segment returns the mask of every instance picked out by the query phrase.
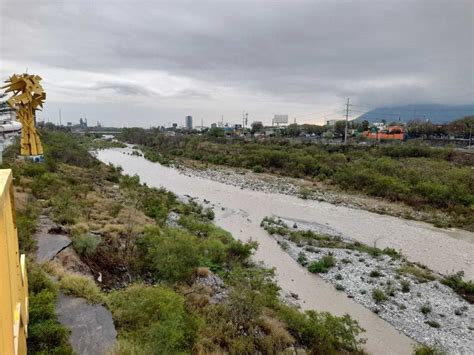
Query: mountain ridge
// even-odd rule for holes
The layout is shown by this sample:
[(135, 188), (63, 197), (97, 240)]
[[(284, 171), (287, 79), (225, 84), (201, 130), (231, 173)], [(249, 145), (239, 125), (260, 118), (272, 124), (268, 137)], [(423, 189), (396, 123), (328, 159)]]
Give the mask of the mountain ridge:
[(447, 123), (467, 116), (474, 115), (474, 102), (473, 104), (459, 105), (422, 104), (415, 104), (387, 107), (379, 107), (366, 112), (357, 117), (354, 121), (359, 122), (366, 120), (370, 123), (379, 122), (383, 120), (387, 122), (407, 122), (415, 119), (424, 121), (428, 120), (429, 122), (438, 124)]

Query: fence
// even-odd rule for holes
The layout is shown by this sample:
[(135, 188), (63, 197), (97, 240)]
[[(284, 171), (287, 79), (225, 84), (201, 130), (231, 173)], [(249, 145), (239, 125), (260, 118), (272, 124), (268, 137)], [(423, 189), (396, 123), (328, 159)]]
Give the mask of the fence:
[(26, 342), (28, 319), (28, 283), (27, 278), (25, 256), (19, 254), (18, 240), (14, 208), (14, 203), (12, 177), (12, 173), (10, 169), (0, 169), (0, 354), (4, 355), (15, 354), (26, 354)]

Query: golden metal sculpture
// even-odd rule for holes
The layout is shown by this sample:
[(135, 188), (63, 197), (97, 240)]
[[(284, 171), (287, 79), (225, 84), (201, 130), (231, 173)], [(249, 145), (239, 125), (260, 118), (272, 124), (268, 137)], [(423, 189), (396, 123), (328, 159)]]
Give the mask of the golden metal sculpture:
[(18, 120), (22, 123), (21, 142), (21, 155), (27, 157), (42, 155), (43, 149), (37, 132), (35, 126), (35, 111), (43, 107), (43, 103), (46, 97), (46, 95), (40, 83), (41, 77), (36, 75), (30, 75), (25, 73), (20, 75), (14, 74), (5, 82), (9, 84), (2, 87), (6, 93), (12, 92), (13, 96), (6, 102), (15, 109)]

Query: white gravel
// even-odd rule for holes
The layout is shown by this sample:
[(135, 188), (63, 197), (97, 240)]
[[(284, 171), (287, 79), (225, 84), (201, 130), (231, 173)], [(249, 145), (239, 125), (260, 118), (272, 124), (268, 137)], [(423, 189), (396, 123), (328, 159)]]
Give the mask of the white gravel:
[[(399, 275), (396, 270), (407, 262), (400, 260), (393, 260), (388, 254), (375, 258), (369, 254), (353, 250), (343, 249), (313, 247), (317, 252), (312, 251), (307, 245), (297, 245), (284, 236), (273, 235), (280, 244), (284, 243), (285, 251), (296, 261), (303, 253), (308, 261), (308, 266), (311, 262), (320, 260), (327, 255), (331, 255), (337, 260), (335, 266), (330, 268), (328, 272), (319, 274), (322, 278), (343, 290), (350, 298), (372, 310), (395, 327), (418, 342), (438, 347), (446, 351), (450, 354), (474, 354), (474, 307), (458, 295), (450, 288), (437, 281), (433, 281), (421, 283), (414, 277), (410, 275)], [(375, 287), (387, 293), (387, 288), (392, 288), (395, 293), (382, 303), (376, 303), (372, 297), (372, 291)], [(407, 281), (411, 284), (409, 292), (402, 292), (401, 281)], [(371, 277), (370, 272), (377, 269), (383, 276), (377, 277)], [(431, 311), (426, 314), (421, 313), (422, 306), (430, 307)], [(431, 326), (426, 322), (435, 322), (439, 325), (439, 329)], [(311, 229), (297, 223), (298, 230)], [(285, 223), (291, 228), (295, 222), (286, 220)], [(321, 232), (320, 226), (316, 226), (311, 230)]]

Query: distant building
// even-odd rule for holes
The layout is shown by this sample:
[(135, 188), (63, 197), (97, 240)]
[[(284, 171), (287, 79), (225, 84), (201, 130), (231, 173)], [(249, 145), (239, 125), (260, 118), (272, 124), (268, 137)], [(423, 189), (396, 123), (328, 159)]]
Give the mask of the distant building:
[(374, 123), (374, 126), (368, 131), (362, 132), (362, 136), (366, 137), (373, 140), (398, 140), (403, 141), (407, 139), (406, 131), (404, 126), (400, 125), (392, 126), (387, 127), (385, 123)]
[(266, 128), (268, 129), (265, 129), (264, 134), (267, 137), (271, 137), (275, 136), (276, 133), (274, 129), (270, 128)]
[(327, 126), (335, 126), (335, 125), (337, 121), (338, 120), (327, 120), (326, 123)]
[(278, 126), (281, 124), (288, 124), (288, 115), (275, 114), (273, 119), (272, 121), (272, 125), (276, 125), (275, 124)]
[(371, 125), (377, 128), (379, 130), (386, 130), (387, 128), (387, 126), (385, 122), (375, 122)]
[(84, 129), (88, 127), (87, 120), (87, 118), (84, 119), (80, 118), (79, 125), (80, 128), (84, 128)]
[(211, 128), (217, 128), (217, 123), (212, 123), (211, 126)]
[(185, 119), (185, 128), (189, 130), (191, 130), (193, 127), (193, 123), (192, 116), (186, 116)]

